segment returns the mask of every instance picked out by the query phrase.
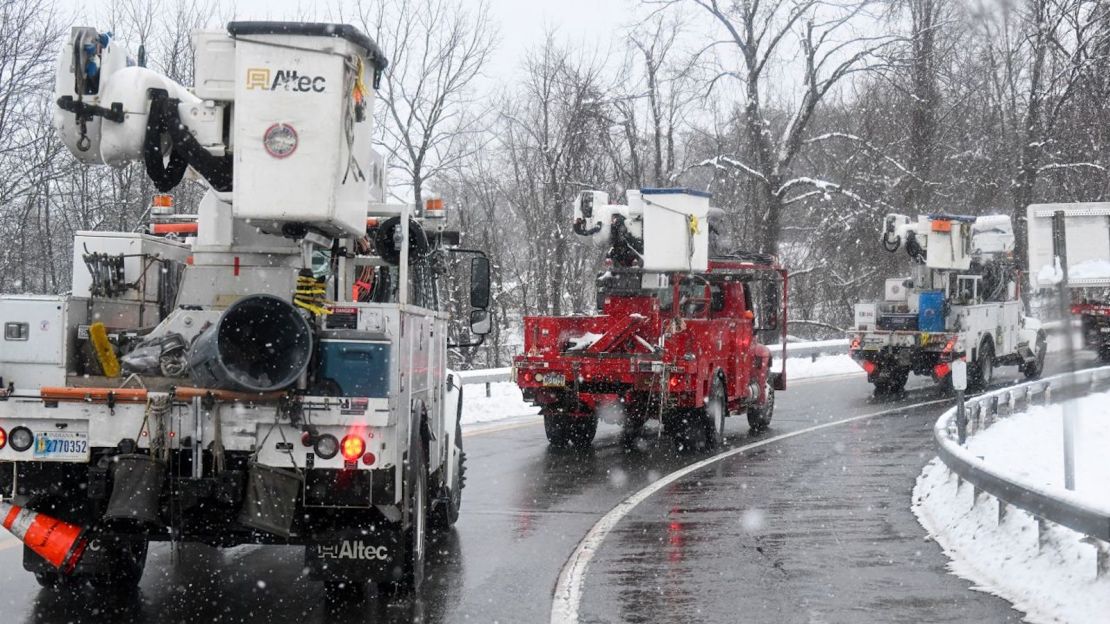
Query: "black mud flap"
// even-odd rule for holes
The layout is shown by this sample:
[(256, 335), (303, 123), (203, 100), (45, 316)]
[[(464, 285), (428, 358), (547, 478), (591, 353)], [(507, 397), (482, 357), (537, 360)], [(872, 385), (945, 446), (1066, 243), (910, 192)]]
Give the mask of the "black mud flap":
[(359, 532), (315, 536), (315, 542), (305, 546), (305, 564), (314, 580), (335, 580), (378, 581), (391, 580), (395, 577), (395, 568), (401, 568), (403, 556), (403, 536), (398, 525), (376, 525), (369, 528), (365, 533)]
[[(118, 535), (99, 535), (92, 539), (81, 555), (69, 576), (78, 577), (89, 577), (111, 575), (118, 561), (113, 555), (113, 551), (121, 548), (136, 549), (143, 543), (143, 538), (138, 536)], [(28, 547), (23, 546), (23, 567), (26, 571), (34, 573), (57, 573), (59, 570)]]

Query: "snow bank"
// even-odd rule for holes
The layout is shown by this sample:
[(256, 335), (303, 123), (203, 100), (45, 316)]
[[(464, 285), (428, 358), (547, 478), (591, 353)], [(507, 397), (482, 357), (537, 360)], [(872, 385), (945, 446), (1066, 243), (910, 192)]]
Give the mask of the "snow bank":
[(1024, 413), (1003, 419), (981, 434), (969, 438), (968, 449), (976, 455), (1025, 484), (1063, 489), (1063, 452), (1062, 417), (1065, 406), (1075, 408), (1077, 417), (1076, 454), (1076, 493), (1089, 503), (1110, 507), (1110, 455), (1106, 451), (1110, 446), (1110, 393), (1101, 393), (1081, 398), (1063, 405), (1034, 406)]
[(513, 381), (490, 383), (491, 396), (487, 398), (484, 384), (474, 384), (464, 386), (463, 395), (463, 410), (462, 423), (466, 425), (500, 420), (517, 417), (532, 416), (538, 414), (538, 409), (523, 400), (520, 389)]
[[(864, 374), (863, 368), (846, 354), (819, 356), (815, 361), (809, 357), (792, 357), (786, 359), (787, 382), (795, 380), (852, 374)], [(776, 359), (773, 364), (776, 371), (782, 371), (782, 359)]]
[[(1059, 526), (1050, 527), (1046, 547), (1038, 550), (1036, 521), (1025, 513), (1012, 507), (1000, 525), (997, 520), (997, 501), (984, 497), (972, 508), (972, 488), (966, 484), (957, 491), (956, 478), (935, 458), (920, 475), (913, 493), (913, 512), (950, 559), (949, 570), (975, 584), (975, 588), (1007, 599), (1032, 622), (1105, 622), (1110, 609), (1110, 578), (1095, 579), (1095, 548), (1079, 541), (1083, 535)], [(969, 440), (968, 450), (1025, 483), (1063, 490), (1062, 445), (1061, 422), (1064, 406), (1032, 407), (1027, 413), (1007, 418)], [(1105, 451), (1110, 440), (1110, 394), (1102, 393), (1071, 402), (1078, 411), (1076, 494), (1093, 504), (1110, 505), (1110, 492), (1105, 491), (1110, 478), (1110, 456)]]

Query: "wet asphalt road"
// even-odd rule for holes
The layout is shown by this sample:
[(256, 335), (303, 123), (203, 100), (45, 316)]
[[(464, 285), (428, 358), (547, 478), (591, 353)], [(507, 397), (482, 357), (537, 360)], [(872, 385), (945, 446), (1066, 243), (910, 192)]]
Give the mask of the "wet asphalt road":
[[(861, 376), (795, 383), (780, 395), (770, 437), (847, 417), (895, 409), (892, 413), (775, 442), (712, 464), (662, 489), (623, 519), (597, 552), (586, 579), (580, 613), (582, 622), (1000, 622), (1020, 619), (1006, 602), (971, 590), (966, 582), (946, 574), (942, 552), (928, 540), (909, 510), (910, 490), (923, 465), (932, 457), (931, 427), (944, 406), (897, 409), (940, 397), (928, 380), (913, 382), (903, 397), (877, 401)], [(3, 622), (188, 622), (266, 623), (358, 622), (546, 622), (550, 616), (552, 591), (567, 557), (596, 521), (624, 498), (679, 467), (705, 457), (676, 456), (668, 439), (648, 434), (635, 452), (622, 451), (615, 427), (602, 426), (592, 449), (578, 452), (549, 450), (536, 417), (522, 417), (521, 422), (474, 429), (465, 436), (469, 470), (462, 516), (454, 531), (436, 540), (420, 597), (380, 601), (372, 589), (363, 603), (331, 605), (324, 602), (321, 585), (303, 578), (301, 548), (248, 546), (223, 551), (188, 545), (175, 555), (166, 544), (153, 544), (139, 595), (128, 600), (42, 591), (21, 565), (21, 549), (8, 534), (0, 536), (0, 617)], [(729, 446), (753, 442), (741, 417), (729, 420)], [(1010, 369), (1001, 369), (997, 386), (1015, 378)]]

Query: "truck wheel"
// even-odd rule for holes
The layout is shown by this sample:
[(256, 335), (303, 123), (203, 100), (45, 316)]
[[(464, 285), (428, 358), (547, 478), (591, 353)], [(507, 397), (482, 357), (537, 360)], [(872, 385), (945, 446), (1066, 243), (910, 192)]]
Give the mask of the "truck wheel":
[(125, 594), (134, 592), (138, 587), (144, 572), (149, 542), (143, 537), (132, 538), (108, 537), (98, 539), (105, 555), (105, 561), (110, 562), (106, 569), (99, 570), (89, 581), (95, 589)]
[(409, 521), (404, 533), (401, 561), (395, 565), (393, 574), (394, 580), (377, 583), (379, 594), (390, 596), (403, 595), (419, 591), (424, 579), (425, 553), (427, 526), (427, 471), (423, 447), (418, 434), (413, 435), (414, 440), (408, 454), (405, 484), (407, 490), (409, 513)]
[(1021, 365), (1021, 370), (1027, 379), (1037, 379), (1042, 375), (1044, 367), (1044, 363), (1047, 351), (1047, 338), (1043, 331), (1038, 331), (1034, 351), (1034, 361)]
[(452, 483), (448, 484), (440, 494), (440, 504), (434, 506), (431, 516), (431, 528), (442, 531), (450, 528), (458, 521), (461, 504), (461, 493), (465, 483), (465, 454), (463, 447), (461, 424), (457, 422), (455, 436), (456, 458), (453, 473)]
[(708, 426), (704, 408), (684, 410), (671, 417), (671, 424), (669, 428), (673, 433), (673, 438), (677, 452), (685, 454), (701, 452), (708, 448)]
[(775, 402), (775, 390), (769, 373), (764, 383), (765, 402), (761, 405), (753, 406), (748, 408), (747, 415), (750, 431), (753, 435), (768, 430), (773, 415)]
[(991, 384), (993, 380), (994, 364), (994, 351), (992, 343), (988, 340), (984, 339), (979, 348), (976, 360), (972, 368), (970, 381), (974, 384), (974, 389), (980, 391), (986, 390)]
[(725, 421), (728, 414), (727, 392), (724, 381), (719, 377), (714, 380), (707, 403), (704, 409), (703, 425), (705, 429), (706, 449), (711, 450), (723, 445), (725, 438)]
[(645, 418), (633, 412), (633, 410), (628, 410), (624, 421), (621, 426), (620, 440), (622, 447), (628, 449), (634, 447), (637, 439), (641, 432), (645, 423)]
[(590, 445), (596, 435), (597, 423), (597, 416), (593, 414), (576, 417), (563, 411), (555, 410), (544, 411), (545, 432), (549, 443), (553, 446), (563, 448), (582, 448)]
[(904, 391), (909, 375), (909, 370), (896, 369), (892, 371), (888, 377), (874, 382), (875, 392), (876, 396), (898, 394)]

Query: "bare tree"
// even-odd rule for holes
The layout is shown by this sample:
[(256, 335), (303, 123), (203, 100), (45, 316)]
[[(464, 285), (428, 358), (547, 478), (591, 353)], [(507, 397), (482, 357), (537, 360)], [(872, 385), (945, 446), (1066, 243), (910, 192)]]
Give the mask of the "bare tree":
[[(725, 40), (711, 43), (706, 49), (722, 48), (740, 57), (736, 64), (726, 58), (707, 86), (711, 91), (723, 80), (734, 80), (740, 85), (748, 155), (718, 155), (703, 164), (743, 171), (753, 182), (752, 202), (757, 206), (753, 213), (758, 216), (757, 244), (761, 251), (778, 253), (783, 207), (808, 197), (845, 192), (844, 186), (808, 176), (791, 177), (791, 167), (806, 142), (806, 132), (819, 105), (840, 82), (849, 75), (872, 68), (880, 50), (895, 40), (891, 35), (854, 36), (849, 32), (857, 20), (867, 18), (868, 0), (834, 3), (817, 0), (774, 0), (770, 2), (737, 2), (723, 3), (718, 0), (689, 0), (711, 18), (725, 33)], [(789, 62), (796, 64), (801, 79), (794, 108), (780, 124), (775, 124), (764, 109), (769, 72), (774, 65)], [(685, 0), (666, 0), (649, 4), (668, 6), (680, 4)]]
[(416, 205), (421, 207), (425, 183), (456, 166), (483, 144), (473, 139), (484, 130), (486, 107), (479, 106), (474, 98), (473, 83), (494, 50), (497, 34), (484, 0), (471, 11), (447, 0), (397, 0), (369, 5), (360, 0), (357, 5), (357, 17), (366, 31), (374, 36), (391, 61), (383, 77), (380, 94), (385, 110), (383, 129), (392, 167), (400, 169), (411, 186)]

